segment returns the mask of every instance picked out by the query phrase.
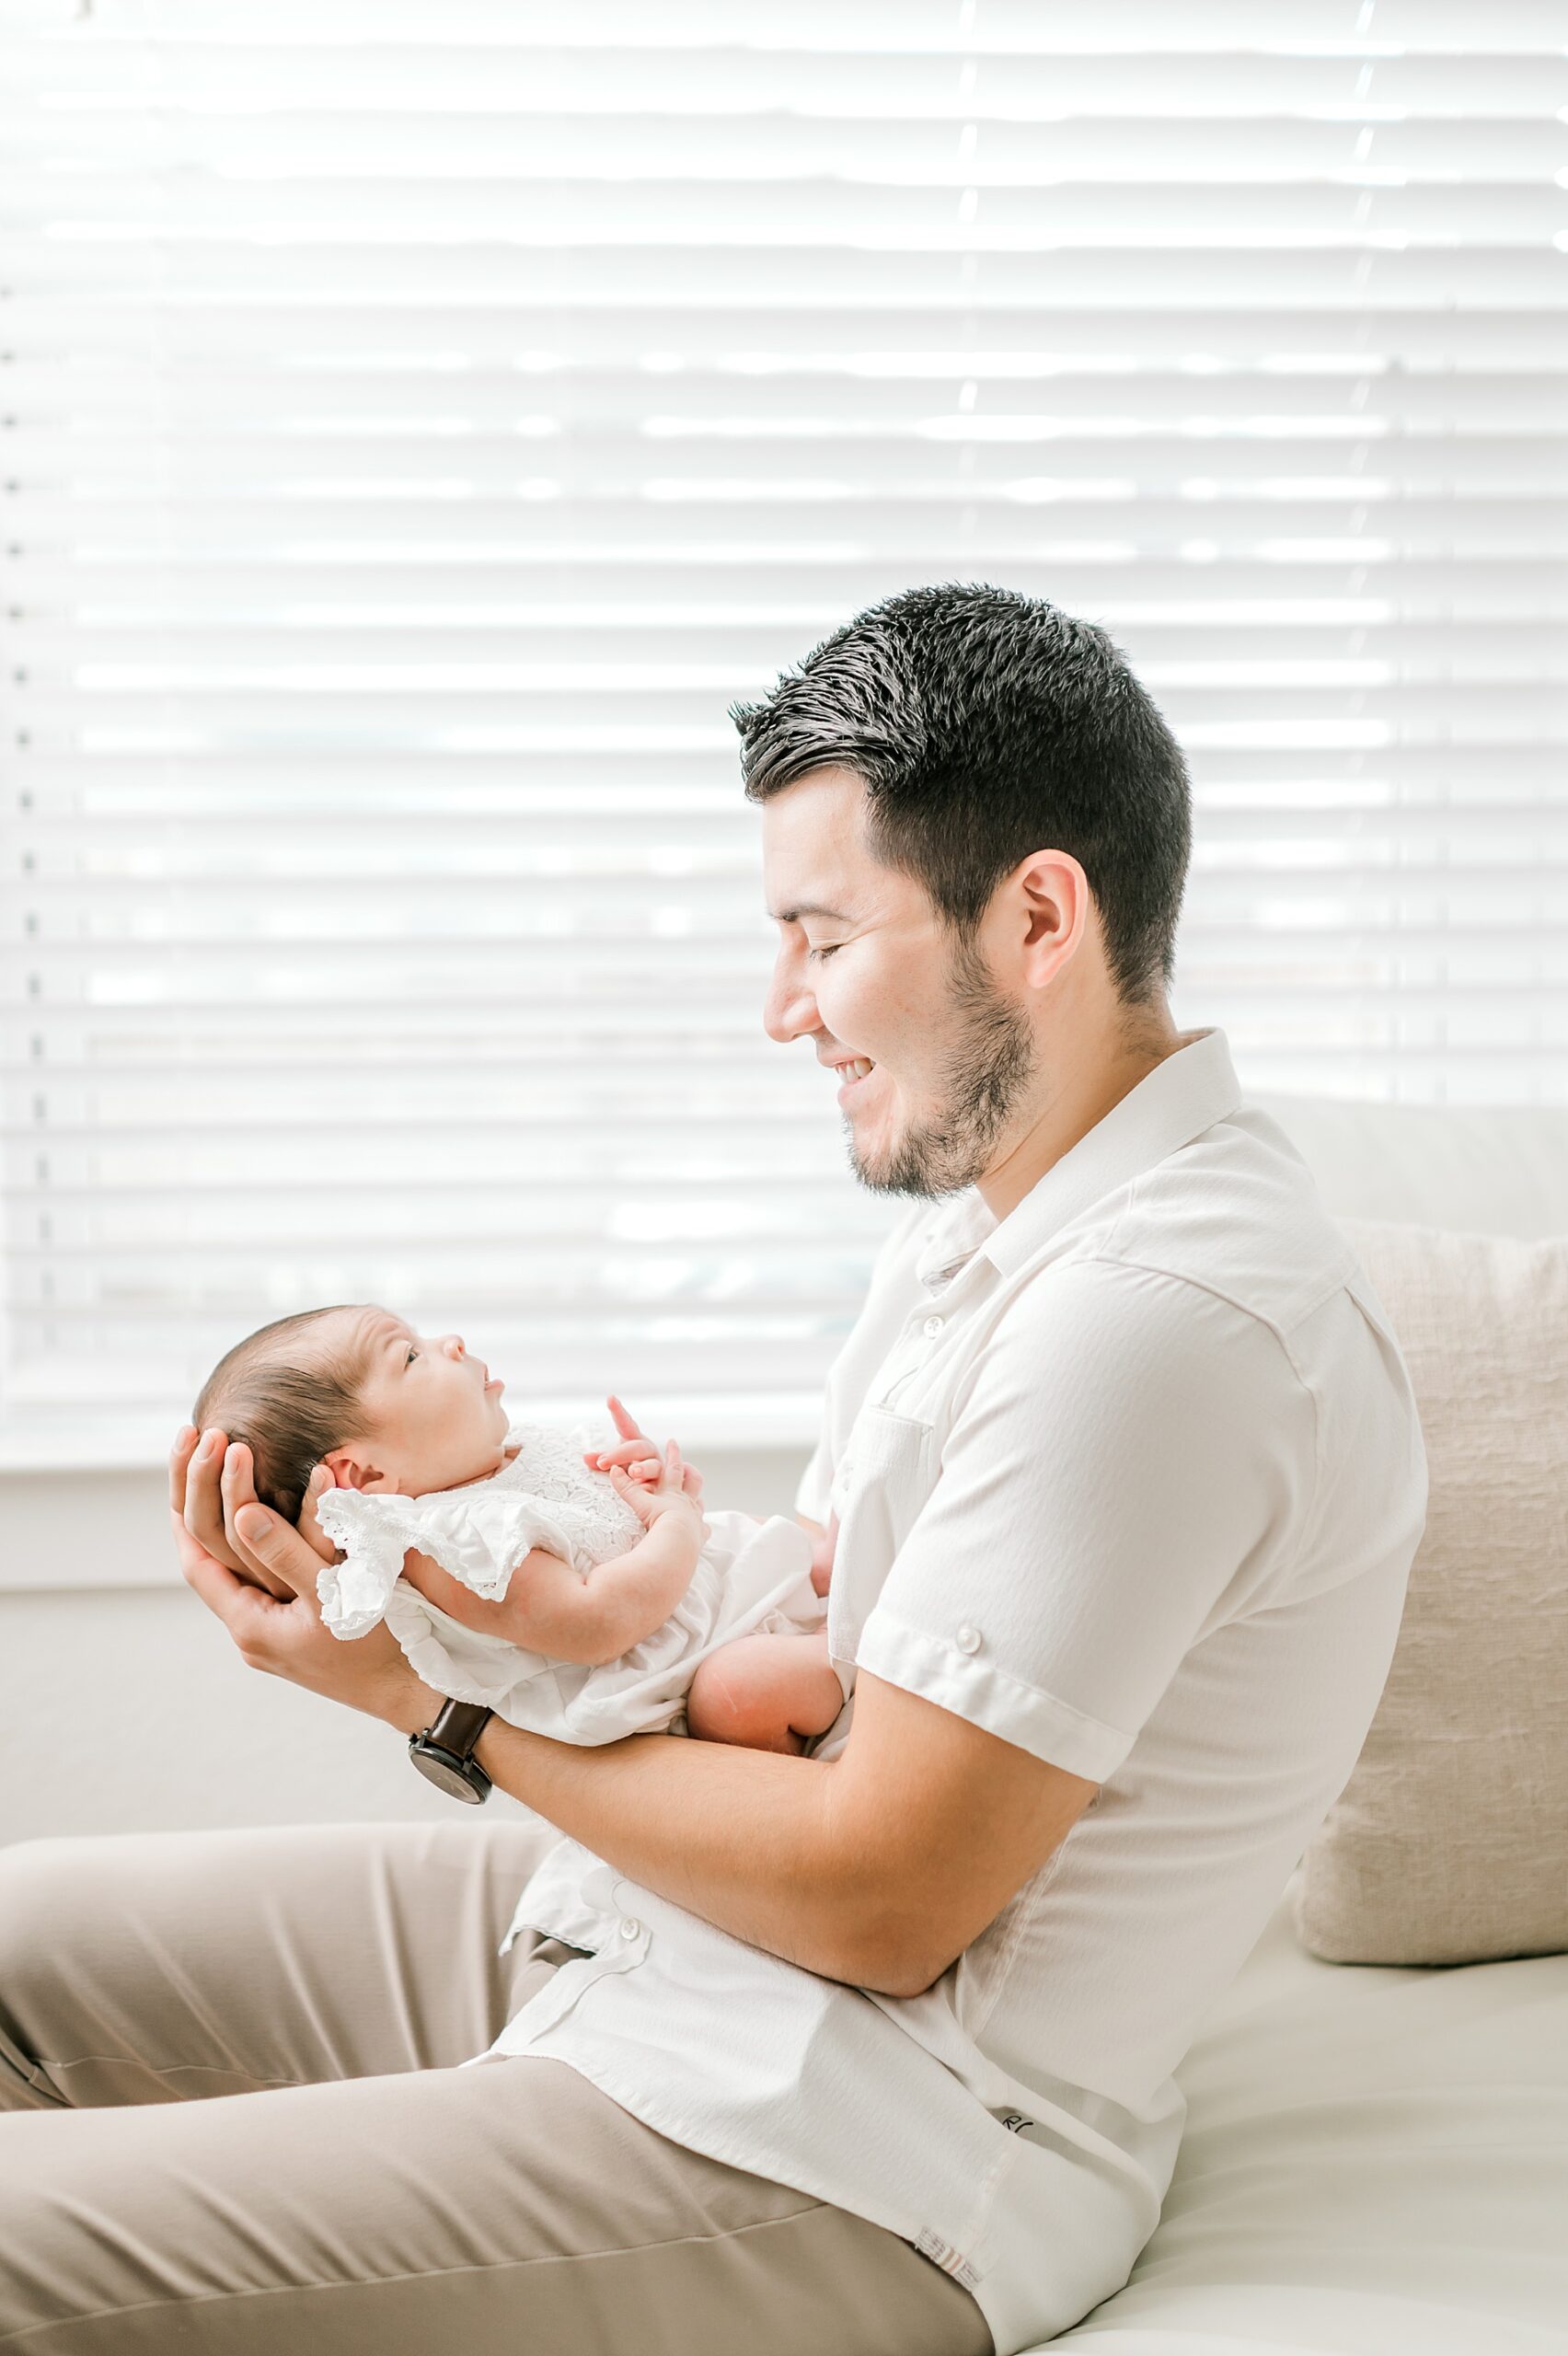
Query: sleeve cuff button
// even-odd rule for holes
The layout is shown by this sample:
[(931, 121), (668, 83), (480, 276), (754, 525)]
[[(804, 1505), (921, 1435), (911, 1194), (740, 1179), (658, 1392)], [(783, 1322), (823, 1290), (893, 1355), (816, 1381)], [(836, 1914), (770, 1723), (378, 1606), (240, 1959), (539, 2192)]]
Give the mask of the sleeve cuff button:
[(979, 1649), (982, 1643), (981, 1632), (973, 1625), (965, 1624), (959, 1628), (956, 1634), (957, 1646), (964, 1653), (972, 1655)]

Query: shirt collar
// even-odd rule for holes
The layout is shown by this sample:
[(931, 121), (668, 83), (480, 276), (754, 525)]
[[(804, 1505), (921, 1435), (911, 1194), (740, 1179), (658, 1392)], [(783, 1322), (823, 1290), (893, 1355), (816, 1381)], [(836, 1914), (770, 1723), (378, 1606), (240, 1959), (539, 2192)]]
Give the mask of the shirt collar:
[(916, 1275), (929, 1288), (938, 1288), (979, 1249), (1004, 1276), (1014, 1272), (1076, 1215), (1171, 1154), (1239, 1108), (1243, 1097), (1223, 1031), (1209, 1027), (1161, 1061), (1050, 1168), (1009, 1215), (997, 1223), (974, 1187), (958, 1195), (928, 1232), (926, 1246), (916, 1265)]

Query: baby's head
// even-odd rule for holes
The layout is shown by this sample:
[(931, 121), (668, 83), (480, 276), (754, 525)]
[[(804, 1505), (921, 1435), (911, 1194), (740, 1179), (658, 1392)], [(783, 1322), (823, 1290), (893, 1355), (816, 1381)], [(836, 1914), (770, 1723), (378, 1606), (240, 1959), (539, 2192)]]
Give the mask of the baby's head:
[(501, 1396), (503, 1387), (453, 1334), (427, 1340), (390, 1312), (373, 1305), (332, 1306), (283, 1319), (254, 1332), (227, 1353), (205, 1383), (192, 1416), (198, 1429), (218, 1428), (251, 1449), (257, 1496), (289, 1520), (297, 1520), (311, 1473), (317, 1462), (328, 1463), (339, 1486), (416, 1496), (483, 1478), (502, 1469), (508, 1419)]

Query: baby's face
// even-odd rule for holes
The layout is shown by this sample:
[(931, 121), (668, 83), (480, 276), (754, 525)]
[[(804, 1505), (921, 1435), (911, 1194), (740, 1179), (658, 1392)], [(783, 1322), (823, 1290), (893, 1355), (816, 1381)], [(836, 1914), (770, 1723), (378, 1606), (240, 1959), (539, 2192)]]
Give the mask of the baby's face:
[[(328, 1458), (340, 1484), (379, 1488), (414, 1496), (486, 1477), (502, 1469), (509, 1418), (502, 1402), (502, 1381), (490, 1379), (487, 1365), (468, 1354), (460, 1335), (421, 1336), (400, 1318), (377, 1307), (346, 1312), (352, 1331), (344, 1337), (366, 1349), (370, 1368), (362, 1391), (367, 1432)], [(342, 1457), (378, 1477), (355, 1479)]]

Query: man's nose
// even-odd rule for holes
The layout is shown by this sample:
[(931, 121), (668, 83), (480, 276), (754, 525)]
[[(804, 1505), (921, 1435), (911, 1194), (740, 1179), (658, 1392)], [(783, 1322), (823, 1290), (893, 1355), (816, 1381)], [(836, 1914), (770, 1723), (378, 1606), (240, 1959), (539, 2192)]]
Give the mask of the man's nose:
[(783, 953), (777, 960), (763, 1010), (763, 1026), (767, 1035), (778, 1043), (787, 1043), (821, 1028), (813, 997), (797, 959)]

